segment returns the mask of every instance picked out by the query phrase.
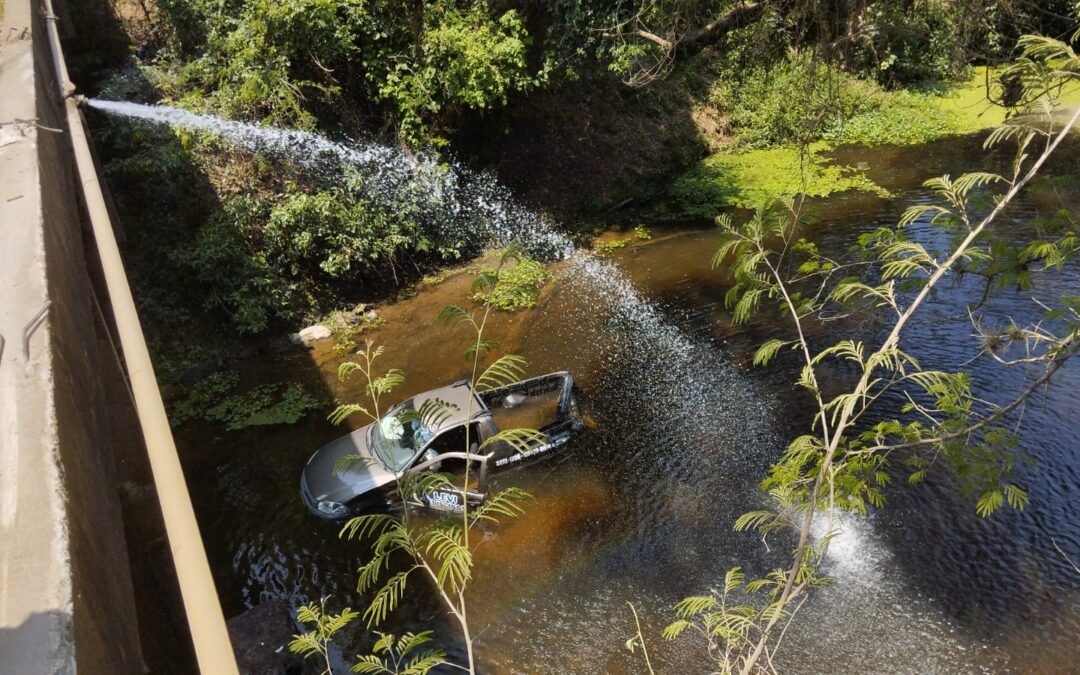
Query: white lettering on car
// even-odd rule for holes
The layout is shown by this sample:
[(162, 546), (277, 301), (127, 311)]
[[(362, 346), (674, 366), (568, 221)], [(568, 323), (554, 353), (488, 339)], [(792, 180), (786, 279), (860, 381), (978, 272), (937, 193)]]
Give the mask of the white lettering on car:
[(565, 443), (569, 440), (569, 435), (554, 439), (547, 443), (539, 445), (531, 449), (496, 461), (494, 466), (499, 467), (523, 460), (529, 457), (544, 453)]
[(433, 491), (426, 494), (424, 498), (428, 505), (432, 508), (445, 510), (462, 511), (463, 507), (460, 503), (459, 495), (452, 492), (440, 491)]

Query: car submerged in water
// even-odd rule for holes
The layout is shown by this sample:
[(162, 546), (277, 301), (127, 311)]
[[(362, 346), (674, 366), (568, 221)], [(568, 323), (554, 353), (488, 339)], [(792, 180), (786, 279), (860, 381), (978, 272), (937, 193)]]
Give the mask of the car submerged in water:
[[(463, 511), (466, 500), (471, 505), (484, 502), (486, 481), (492, 472), (544, 454), (566, 443), (573, 435), (584, 428), (571, 373), (562, 371), (483, 391), (476, 391), (468, 379), (414, 396), (389, 410), (381, 419), (325, 445), (311, 456), (301, 476), (301, 494), (306, 506), (314, 514), (327, 519), (340, 519), (370, 508), (388, 505), (400, 500), (396, 488), (400, 477), (418, 472), (435, 471), (461, 477), (467, 461), (470, 465), (471, 483), (452, 490), (429, 490), (410, 498), (410, 503), (442, 511)], [(521, 427), (538, 429), (544, 436), (543, 442), (533, 444), (523, 451), (502, 440), (488, 444), (480, 455), (480, 446), (502, 430)], [(436, 415), (420, 414), (434, 402), (442, 412)], [(343, 462), (343, 458), (358, 456), (360, 460)], [(465, 452), (466, 437), (471, 451)]]

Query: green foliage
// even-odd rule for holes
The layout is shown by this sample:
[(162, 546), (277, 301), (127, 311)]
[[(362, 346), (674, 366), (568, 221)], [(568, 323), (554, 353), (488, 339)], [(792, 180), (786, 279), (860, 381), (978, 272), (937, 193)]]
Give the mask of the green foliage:
[(438, 140), (433, 132), (440, 122), (450, 121), (459, 110), (482, 110), (505, 105), (512, 94), (529, 91), (546, 80), (546, 67), (532, 68), (528, 58), (531, 39), (522, 16), (515, 9), (502, 9), (484, 2), (441, 2), (412, 4), (395, 0), (282, 0), (236, 0), (232, 2), (164, 0), (161, 4), (172, 30), (173, 54), (187, 60), (176, 74), (185, 107), (210, 108), (227, 115), (283, 126), (314, 127), (317, 116), (331, 114), (343, 98), (386, 107), (402, 138), (417, 144)]
[[(399, 638), (392, 634), (375, 631), (378, 638), (372, 646), (370, 654), (357, 656), (357, 662), (351, 667), (350, 672), (373, 675), (425, 675), (434, 668), (447, 662), (445, 652), (439, 649), (427, 649), (417, 652), (420, 647), (431, 642), (431, 631), (423, 631), (419, 633), (407, 632)], [(298, 608), (297, 619), (302, 624), (314, 624), (314, 629), (306, 633), (295, 635), (288, 646), (291, 652), (307, 658), (317, 656), (322, 658), (325, 668), (322, 675), (330, 675), (329, 645), (334, 637), (360, 614), (348, 607), (336, 615), (326, 612), (326, 604), (329, 597), (323, 597), (318, 605), (313, 602)]]
[[(306, 107), (309, 97), (326, 104), (339, 93), (340, 87), (324, 70), (327, 64), (343, 64), (357, 55), (358, 31), (367, 19), (363, 3), (353, 0), (249, 0), (237, 3), (219, 3), (208, 0), (196, 0), (186, 15), (198, 24), (189, 29), (191, 38), (197, 31), (204, 39), (203, 54), (187, 68), (184, 76), (201, 88), (184, 96), (183, 100), (188, 106), (213, 108), (228, 116), (264, 121), (273, 125), (313, 127), (315, 119)], [(168, 2), (165, 7), (179, 12), (183, 3)]]
[(639, 240), (650, 240), (652, 237), (651, 231), (642, 224), (638, 224), (634, 229), (634, 233), (635, 237)]
[(802, 153), (796, 148), (787, 146), (736, 153), (721, 153), (708, 158), (673, 184), (670, 191), (680, 214), (690, 217), (711, 219), (731, 206), (751, 208), (772, 197), (800, 194), (821, 197), (848, 190), (862, 190), (888, 197), (888, 191), (874, 183), (861, 171), (854, 168), (835, 164), (823, 154), (825, 147), (812, 146)]
[(407, 632), (399, 638), (392, 634), (375, 631), (379, 638), (373, 646), (371, 654), (359, 656), (357, 663), (352, 666), (351, 672), (373, 675), (424, 675), (434, 668), (446, 662), (446, 653), (438, 649), (427, 649), (410, 657), (413, 651), (431, 641), (431, 630), (418, 633)]
[(627, 238), (622, 239), (616, 239), (594, 244), (593, 249), (596, 254), (601, 255), (609, 254), (615, 251), (629, 246), (631, 240)]
[(435, 221), (419, 214), (425, 195), (415, 193), (391, 204), (372, 202), (366, 178), (345, 167), (344, 178), (330, 185), (284, 161), (271, 166), (265, 156), (243, 157), (210, 136), (110, 119), (103, 132), (109, 147), (104, 163), (123, 222), (130, 228), (125, 251), (144, 311), (169, 334), (187, 325), (194, 310), (222, 316), (241, 333), (258, 333), (278, 321), (309, 320), (343, 304), (356, 302), (358, 290), (370, 293), (372, 287), (396, 285), (401, 267), (461, 257), (466, 246), (465, 235), (447, 235)]
[(241, 331), (254, 333), (266, 327), (272, 318), (293, 318), (317, 306), (317, 298), (329, 290), (363, 278), (380, 266), (394, 263), (396, 256), (428, 250), (431, 245), (416, 221), (368, 202), (347, 189), (331, 189), (307, 193), (293, 187), (284, 193), (266, 199), (245, 195), (229, 198), (201, 230), (186, 260), (211, 292), (206, 303), (225, 308)]
[(171, 417), (173, 424), (178, 426), (188, 421), (195, 419), (222, 424), (229, 430), (234, 431), (249, 427), (295, 423), (309, 413), (320, 408), (323, 404), (298, 383), (280, 383), (259, 385), (244, 392), (238, 392), (239, 377), (237, 373), (231, 371), (214, 373), (192, 386), (185, 397), (175, 404)]
[(883, 83), (896, 84), (907, 83), (930, 79), (945, 79), (958, 75), (966, 64), (964, 60), (965, 39), (971, 39), (978, 28), (972, 25), (977, 17), (966, 16), (963, 9), (954, 3), (932, 0), (915, 3), (873, 2), (861, 17), (863, 25), (852, 46), (850, 61), (859, 69), (874, 76)]
[[(484, 302), (497, 309), (511, 311), (530, 308), (535, 305), (542, 287), (551, 277), (545, 266), (540, 262), (527, 258), (522, 258), (512, 265), (506, 266), (499, 274), (498, 281), (491, 290), (479, 289), (473, 294), (473, 299)], [(485, 273), (490, 274), (495, 268), (485, 268)]]
[(466, 9), (456, 7), (451, 3), (425, 4), (423, 32), (415, 51), (421, 58), (403, 59), (386, 69), (386, 78), (378, 85), (379, 97), (394, 104), (398, 111), (401, 136), (414, 143), (423, 142), (431, 121), (445, 108), (486, 109), (506, 104), (511, 93), (529, 91), (544, 78), (542, 74), (531, 74), (527, 62), (527, 47), (530, 40), (522, 18), (515, 9), (493, 14), (487, 3), (477, 3)]
[(476, 380), (475, 385), (477, 389), (482, 391), (508, 385), (521, 380), (525, 372), (526, 362), (522, 357), (512, 354), (507, 354), (498, 358), (484, 370)]
[(873, 104), (867, 94), (871, 87), (856, 80), (830, 64), (812, 58), (810, 54), (795, 54), (777, 63), (756, 67), (740, 73), (738, 77), (721, 77), (710, 94), (711, 102), (730, 116), (729, 122), (739, 144), (744, 148), (757, 148), (788, 144), (806, 144), (820, 139), (824, 130), (831, 125), (867, 110)]
[(315, 656), (321, 657), (325, 666), (324, 675), (329, 675), (331, 671), (328, 649), (333, 637), (360, 614), (348, 607), (336, 615), (326, 612), (326, 604), (329, 596), (321, 598), (319, 605), (312, 602), (297, 609), (297, 620), (303, 624), (314, 623), (314, 629), (306, 633), (294, 635), (288, 646), (291, 652), (307, 658)]
[(375, 423), (381, 419), (380, 401), (384, 395), (388, 394), (405, 382), (405, 374), (400, 370), (392, 367), (379, 376), (375, 371), (375, 361), (379, 359), (385, 351), (383, 346), (375, 346), (371, 340), (366, 340), (364, 349), (356, 353), (361, 359), (355, 362), (350, 361), (341, 363), (338, 368), (338, 379), (345, 382), (354, 372), (360, 372), (365, 378), (364, 394), (371, 402), (370, 408), (358, 403), (339, 405), (330, 415), (328, 419), (334, 424), (340, 424), (353, 414), (360, 413)]
[[(765, 578), (747, 581), (741, 567), (732, 567), (725, 574), (723, 587), (706, 595), (683, 598), (675, 606), (676, 620), (663, 629), (662, 636), (665, 640), (675, 640), (685, 633), (693, 633), (702, 640), (719, 672), (729, 673), (735, 672), (746, 664), (745, 656), (748, 650), (763, 633), (766, 625), (773, 618), (786, 618), (792, 614), (778, 601), (785, 582), (785, 574), (776, 570)], [(806, 581), (808, 586), (825, 585), (830, 580), (808, 574)], [(751, 604), (750, 600), (767, 590), (768, 602)], [(736, 598), (748, 600), (737, 603)]]

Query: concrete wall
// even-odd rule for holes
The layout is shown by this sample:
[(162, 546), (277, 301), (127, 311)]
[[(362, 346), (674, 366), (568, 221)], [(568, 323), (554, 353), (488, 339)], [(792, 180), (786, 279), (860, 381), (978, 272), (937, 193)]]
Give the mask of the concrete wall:
[[(103, 324), (97, 323), (84, 252), (85, 243), (68, 142), (39, 4), (30, 0), (6, 0), (0, 42), (0, 246), (0, 334), (5, 342), (0, 358), (0, 673), (133, 673), (144, 672), (114, 466), (115, 448), (111, 433), (101, 372), (116, 366), (103, 362), (98, 346)], [(51, 301), (49, 308), (23, 350), (24, 327)]]

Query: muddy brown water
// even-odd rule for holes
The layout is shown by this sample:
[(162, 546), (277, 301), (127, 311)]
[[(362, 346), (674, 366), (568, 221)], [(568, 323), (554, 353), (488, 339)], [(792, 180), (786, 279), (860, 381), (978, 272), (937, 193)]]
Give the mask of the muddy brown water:
[[(644, 664), (623, 646), (634, 630), (628, 601), (637, 607), (657, 672), (707, 672), (709, 667), (700, 645), (688, 637), (669, 643), (659, 638), (677, 600), (719, 585), (727, 568), (739, 564), (755, 575), (783, 563), (789, 542), (731, 530), (737, 516), (762, 504), (758, 484), (771, 462), (810, 419), (809, 403), (790, 385), (799, 364), (782, 360), (772, 369), (750, 367), (754, 347), (783, 326), (765, 319), (734, 327), (723, 305), (724, 277), (708, 267), (715, 240), (711, 230), (663, 231), (600, 262), (581, 255), (554, 266), (556, 276), (532, 311), (492, 315), (491, 336), (529, 360), (530, 375), (569, 368), (584, 391), (595, 427), (547, 460), (499, 475), (498, 484), (520, 486), (535, 496), (524, 517), (484, 533), (468, 608), (483, 672), (642, 673)], [(1080, 577), (1055, 548), (1080, 561), (1080, 443), (1075, 420), (1080, 419), (1080, 363), (1072, 363), (1022, 419), (1023, 446), (1039, 459), (1021, 480), (1031, 493), (1029, 508), (980, 519), (943, 470), (918, 487), (907, 487), (899, 473), (886, 508), (863, 518), (847, 517), (825, 568), (838, 582), (811, 597), (773, 660), (779, 669), (794, 672), (1069, 672), (1080, 662)], [(300, 471), (312, 451), (343, 432), (314, 415), (295, 425), (231, 433), (199, 426), (183, 427), (178, 438), (224, 607), (231, 616), (272, 597), (297, 603), (331, 593), (334, 603), (364, 606), (355, 593), (356, 567), (366, 559), (364, 545), (338, 540), (336, 526), (306, 514), (297, 490)], [(984, 160), (976, 139), (958, 139), (916, 148), (852, 149), (838, 152), (847, 163), (868, 162), (870, 175), (895, 193), (892, 199), (847, 194), (816, 204), (824, 219), (811, 235), (826, 250), (841, 251), (856, 233), (894, 222), (907, 204), (928, 199), (922, 180), (977, 165), (999, 168), (1000, 160)], [(408, 382), (387, 403), (468, 375), (464, 328), (445, 328), (434, 319), (445, 304), (465, 303), (470, 276), (463, 274), (380, 311), (388, 324), (368, 335), (387, 350), (380, 363), (405, 370)], [(904, 338), (904, 345), (930, 367), (967, 361), (978, 354), (969, 323), (957, 312), (981, 292), (972, 279), (962, 279), (946, 287)], [(250, 360), (241, 368), (246, 382), (299, 380), (344, 401), (359, 398), (360, 384), (335, 378), (340, 357), (324, 342), (311, 351)], [(1032, 299), (1077, 292), (1080, 273), (1073, 266), (1057, 274), (1038, 275), (1036, 291), (1005, 290), (983, 308), (990, 318), (1037, 316)], [(434, 629), (441, 644), (460, 656), (453, 625), (418, 577), (389, 627)], [(1021, 387), (1017, 378), (978, 358), (969, 365), (979, 394), (1002, 402)], [(1054, 203), (1045, 194), (1027, 198), (1009, 217), (1018, 233)], [(880, 327), (871, 316), (847, 328), (871, 338)], [(1075, 147), (1051, 169), (1075, 174)], [(915, 225), (913, 237), (932, 243), (939, 236), (929, 226)], [(345, 651), (351, 655), (367, 646), (358, 631)], [(831, 339), (839, 328), (819, 330), (815, 340)]]

